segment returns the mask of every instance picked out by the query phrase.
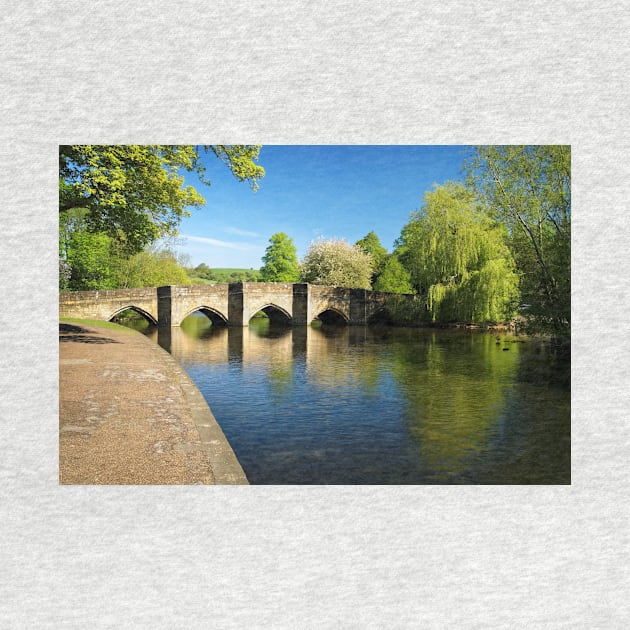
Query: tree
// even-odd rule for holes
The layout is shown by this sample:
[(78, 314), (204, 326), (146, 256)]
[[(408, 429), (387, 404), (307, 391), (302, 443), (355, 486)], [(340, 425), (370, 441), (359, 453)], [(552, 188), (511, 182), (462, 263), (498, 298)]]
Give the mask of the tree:
[(59, 258), (64, 264), (60, 266), (60, 271), (63, 266), (63, 275), (59, 274), (60, 289), (78, 290), (109, 289), (116, 287), (115, 274), (112, 264), (112, 241), (105, 233), (90, 233), (85, 228), (85, 220), (86, 211), (80, 208), (63, 213), (60, 217), (59, 230)]
[(124, 288), (134, 288), (173, 285), (183, 285), (190, 284), (190, 280), (187, 275), (186, 270), (178, 264), (175, 254), (168, 249), (149, 248), (128, 258), (119, 258), (116, 277), (117, 287)]
[(551, 332), (562, 337), (570, 336), (570, 267), (571, 209), (571, 155), (569, 146), (556, 145), (552, 146), (483, 146), (477, 148), (477, 154), (467, 165), (469, 181), (479, 197), (486, 205), (491, 216), (506, 225), (509, 237), (508, 242), (521, 276), (522, 301), (527, 305), (527, 313), (533, 330)]
[(460, 183), (448, 182), (426, 193), (422, 209), (412, 214), (411, 220), (403, 229), (397, 245), (400, 258), (410, 274), (412, 282), (421, 295), (426, 298), (433, 321), (504, 321), (513, 315), (518, 301), (518, 278), (510, 252), (505, 242), (506, 232), (502, 226), (490, 220), (475, 199), (475, 194)]
[(100, 233), (77, 232), (72, 235), (70, 242), (66, 260), (70, 270), (70, 277), (67, 282), (67, 289), (74, 290), (111, 289), (117, 287), (115, 271), (112, 261), (111, 240), (106, 234)]
[(382, 270), (373, 287), (375, 291), (394, 293), (408, 294), (415, 293), (411, 281), (411, 276), (401, 263), (397, 255), (393, 254), (386, 257)]
[(189, 270), (191, 276), (209, 281), (217, 279), (212, 269), (208, 267), (205, 263), (200, 263), (198, 266), (191, 270)]
[(190, 282), (185, 271), (179, 263), (174, 253), (166, 247), (148, 246), (145, 250), (131, 256), (122, 251), (119, 243), (104, 233), (93, 233), (85, 230), (85, 209), (75, 209), (62, 214), (63, 219), (60, 223), (60, 290), (84, 290), (145, 287), (172, 284), (189, 284)]
[(373, 268), (370, 254), (365, 253), (360, 247), (350, 245), (346, 240), (324, 240), (320, 239), (311, 245), (301, 264), (300, 271), (302, 281), (314, 284), (355, 288), (370, 289)]
[[(188, 145), (62, 145), (59, 151), (59, 208), (61, 213), (76, 208), (86, 209), (86, 230), (95, 233), (102, 233), (120, 242), (128, 254), (136, 253), (159, 237), (174, 233), (182, 217), (189, 215), (188, 208), (202, 206), (206, 201), (192, 186), (185, 186), (182, 171), (195, 172), (203, 183), (209, 183), (204, 177), (205, 169), (200, 158), (201, 147)], [(254, 162), (259, 156), (260, 145), (204, 145), (203, 150), (211, 152), (229, 167), (239, 181), (248, 181), (255, 190), (258, 180), (264, 176), (264, 168)]]
[(371, 255), (373, 267), (374, 271), (373, 270), (372, 285), (382, 271), (387, 258), (387, 250), (382, 245), (378, 237), (374, 231), (370, 231), (367, 235), (358, 241), (357, 241), (355, 245), (359, 246), (363, 251)]
[(280, 232), (272, 235), (269, 240), (270, 244), (267, 248), (262, 260), (264, 264), (260, 271), (261, 282), (296, 282), (299, 278), (299, 267), (296, 248), (292, 238), (288, 237), (287, 234)]

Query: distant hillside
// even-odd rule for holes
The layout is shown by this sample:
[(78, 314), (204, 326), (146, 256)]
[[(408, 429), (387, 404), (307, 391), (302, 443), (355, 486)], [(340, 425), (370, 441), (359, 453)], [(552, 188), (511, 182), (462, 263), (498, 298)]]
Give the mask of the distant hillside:
[(233, 268), (211, 268), (203, 263), (194, 268), (186, 268), (187, 274), (193, 283), (203, 284), (208, 283), (253, 282), (259, 281), (260, 275), (260, 271), (255, 269)]

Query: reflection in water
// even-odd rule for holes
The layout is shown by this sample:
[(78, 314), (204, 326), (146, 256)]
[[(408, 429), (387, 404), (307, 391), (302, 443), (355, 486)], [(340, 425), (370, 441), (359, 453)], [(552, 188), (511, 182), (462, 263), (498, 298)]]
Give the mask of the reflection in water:
[(506, 338), (497, 343), (493, 335), (456, 331), (352, 327), (275, 327), (262, 319), (243, 329), (212, 326), (206, 318), (189, 317), (180, 328), (154, 330), (148, 333), (182, 363), (206, 398), (252, 483), (570, 483), (570, 419), (569, 362), (556, 359), (541, 343)]
[[(514, 379), (518, 361), (518, 343), (507, 352), (497, 351), (492, 336), (463, 337), (457, 334), (449, 337), (433, 335), (423, 352), (416, 352), (411, 356), (405, 347), (394, 367), (406, 393), (407, 407), (405, 413), (411, 434), (417, 442), (422, 459), (431, 475), (448, 479), (464, 474), (472, 462), (482, 453), (487, 453), (495, 436), (503, 432), (502, 411), (505, 395)], [(420, 381), (421, 387), (413, 386)]]

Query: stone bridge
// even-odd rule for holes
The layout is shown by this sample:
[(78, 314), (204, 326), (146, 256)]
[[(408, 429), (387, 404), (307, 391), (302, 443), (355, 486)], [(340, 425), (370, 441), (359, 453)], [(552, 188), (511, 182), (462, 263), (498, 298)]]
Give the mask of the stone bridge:
[[(126, 309), (132, 309), (160, 327), (177, 327), (190, 314), (201, 311), (215, 323), (246, 327), (253, 315), (262, 310), (268, 315), (272, 323), (282, 323), (296, 326), (309, 324), (317, 318), (325, 323), (335, 323), (353, 325), (366, 325), (383, 314), (387, 298), (393, 294), (373, 292), (365, 290), (304, 284), (278, 283), (234, 283), (230, 284), (169, 286), (136, 289), (68, 292), (60, 294), (60, 317), (73, 317), (104, 320), (109, 321)], [(413, 300), (413, 295), (397, 296)]]

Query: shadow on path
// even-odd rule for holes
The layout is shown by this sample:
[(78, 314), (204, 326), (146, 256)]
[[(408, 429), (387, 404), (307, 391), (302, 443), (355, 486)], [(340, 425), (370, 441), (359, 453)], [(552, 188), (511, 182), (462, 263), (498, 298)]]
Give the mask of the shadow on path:
[(64, 342), (68, 341), (94, 344), (117, 343), (121, 343), (110, 338), (99, 336), (88, 330), (79, 326), (63, 323), (59, 323), (59, 341)]

